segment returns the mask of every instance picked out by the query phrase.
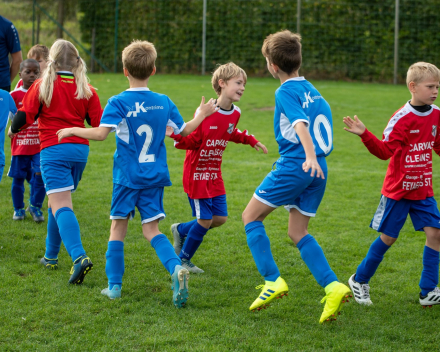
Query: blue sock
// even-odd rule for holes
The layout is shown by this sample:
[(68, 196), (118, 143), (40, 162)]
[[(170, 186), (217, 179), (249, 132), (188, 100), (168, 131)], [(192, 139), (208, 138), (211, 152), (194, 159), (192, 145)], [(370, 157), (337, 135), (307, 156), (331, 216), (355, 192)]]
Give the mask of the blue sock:
[(440, 253), (432, 248), (425, 246), (423, 256), (423, 268), (419, 285), (421, 289), (421, 293), (424, 297), (430, 292), (438, 285), (439, 277), (439, 263)]
[(12, 198), (13, 204), (15, 210), (23, 209), (24, 207), (24, 194), (25, 190), (24, 183), (25, 178), (13, 178), (12, 182), (11, 191)]
[(151, 242), (152, 247), (155, 249), (157, 255), (164, 266), (170, 274), (174, 274), (174, 269), (176, 265), (181, 265), (181, 261), (179, 257), (175, 254), (174, 249), (167, 237), (163, 234), (159, 234), (154, 237)]
[(124, 257), (124, 242), (120, 241), (108, 241), (108, 249), (106, 253), (106, 262), (105, 271), (108, 279), (109, 289), (111, 290), (114, 285), (118, 285), (122, 288), (122, 278), (125, 270)]
[(42, 207), (45, 198), (46, 192), (44, 187), (44, 183), (41, 175), (34, 174), (34, 177), (32, 178), (31, 189), (31, 193), (30, 202), (32, 206), (40, 208)]
[(266, 281), (276, 281), (280, 277), (280, 273), (271, 253), (270, 245), (270, 241), (265, 231), (264, 224), (260, 221), (249, 222), (245, 227), (245, 231), (247, 235), (247, 242), (250, 249), (258, 270), (260, 274), (264, 277)]
[(305, 263), (311, 272), (318, 284), (324, 288), (329, 284), (335, 281), (338, 281), (337, 277), (333, 271), (330, 267), (327, 260), (321, 247), (312, 235), (308, 234), (298, 242), (297, 247), (299, 250), (302, 258)]
[(191, 228), (189, 232), (183, 247), (179, 255), (180, 259), (186, 259), (190, 260), (193, 256), (199, 247), (203, 240), (203, 238), (209, 229), (205, 228), (196, 222)]
[(74, 261), (86, 253), (81, 243), (80, 230), (78, 222), (73, 210), (67, 207), (64, 207), (57, 210), (55, 216), (56, 221), (58, 225), (60, 235), (68, 253), (72, 259)]
[(60, 250), (61, 242), (62, 242), (59, 231), (57, 223), (52, 213), (52, 209), (48, 207), (48, 220), (47, 227), (46, 248), (45, 257), (49, 259), (56, 259)]
[(178, 231), (181, 237), (186, 237), (190, 231), (193, 225), (197, 223), (197, 219), (194, 219), (194, 220), (184, 223), (179, 224), (177, 228)]
[(355, 280), (360, 283), (368, 283), (371, 278), (375, 273), (379, 265), (383, 259), (386, 252), (390, 247), (383, 242), (379, 236), (372, 244), (369, 249), (367, 255), (358, 267), (355, 276)]

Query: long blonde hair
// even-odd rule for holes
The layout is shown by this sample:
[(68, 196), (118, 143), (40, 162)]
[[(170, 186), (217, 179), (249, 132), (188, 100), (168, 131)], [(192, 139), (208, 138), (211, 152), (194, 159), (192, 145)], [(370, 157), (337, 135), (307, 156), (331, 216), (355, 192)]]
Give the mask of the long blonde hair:
[(75, 99), (89, 99), (93, 94), (90, 86), (89, 85), (89, 80), (86, 74), (87, 68), (85, 63), (72, 43), (66, 40), (59, 39), (51, 46), (49, 54), (49, 62), (47, 68), (43, 74), (39, 89), (39, 100), (49, 107), (52, 99), (54, 86), (57, 76), (56, 72), (64, 70), (71, 71), (74, 75), (77, 88), (75, 95)]

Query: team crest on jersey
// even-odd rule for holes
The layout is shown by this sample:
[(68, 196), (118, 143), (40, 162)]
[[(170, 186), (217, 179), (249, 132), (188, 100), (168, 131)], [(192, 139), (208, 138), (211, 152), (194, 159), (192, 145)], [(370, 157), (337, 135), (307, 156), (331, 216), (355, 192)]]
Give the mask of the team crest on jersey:
[(432, 133), (433, 137), (436, 137), (437, 133), (437, 127), (438, 126), (434, 125), (432, 127)]
[(234, 129), (234, 124), (233, 123), (229, 123), (229, 127), (227, 131), (230, 135), (233, 131)]

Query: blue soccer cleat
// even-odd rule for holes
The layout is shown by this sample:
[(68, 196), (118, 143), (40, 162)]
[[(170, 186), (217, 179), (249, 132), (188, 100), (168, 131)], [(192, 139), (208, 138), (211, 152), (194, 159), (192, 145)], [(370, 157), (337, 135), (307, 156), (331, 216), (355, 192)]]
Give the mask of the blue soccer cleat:
[(173, 304), (178, 308), (184, 307), (186, 303), (189, 296), (188, 293), (188, 286), (189, 274), (188, 270), (179, 265), (176, 265), (174, 272), (171, 277), (172, 281), (171, 288), (173, 291)]
[(69, 283), (74, 284), (81, 284), (83, 281), (88, 272), (92, 269), (93, 265), (93, 264), (90, 259), (90, 258), (85, 255), (83, 255), (75, 260), (72, 267), (70, 272), (71, 276), (69, 280)]
[(30, 204), (26, 210), (27, 211), (28, 211), (32, 217), (33, 221), (37, 222), (37, 223), (45, 221), (44, 220), (44, 218), (41, 208), (35, 207), (31, 205)]
[(14, 210), (13, 219), (14, 220), (24, 220), (26, 215), (26, 213), (24, 207), (23, 209)]
[(121, 287), (118, 285), (114, 285), (112, 289), (106, 288), (101, 291), (101, 294), (106, 296), (111, 299), (114, 299), (121, 298)]
[(58, 269), (58, 259), (51, 259), (44, 257), (40, 259), (40, 263), (47, 269), (55, 270)]

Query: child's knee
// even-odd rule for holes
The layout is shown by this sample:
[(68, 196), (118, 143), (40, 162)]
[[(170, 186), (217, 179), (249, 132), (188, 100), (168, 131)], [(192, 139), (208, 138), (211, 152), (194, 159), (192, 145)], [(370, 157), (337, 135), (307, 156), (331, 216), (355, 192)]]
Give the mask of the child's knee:
[(211, 226), (213, 222), (213, 220), (211, 219), (198, 219), (197, 221), (199, 225), (205, 228), (205, 229), (209, 229)]
[(211, 226), (213, 228), (222, 226), (227, 221), (228, 217), (226, 216), (214, 216), (212, 221)]
[(383, 233), (381, 235), (381, 240), (388, 246), (390, 246), (396, 242), (397, 238), (392, 237), (387, 235)]

